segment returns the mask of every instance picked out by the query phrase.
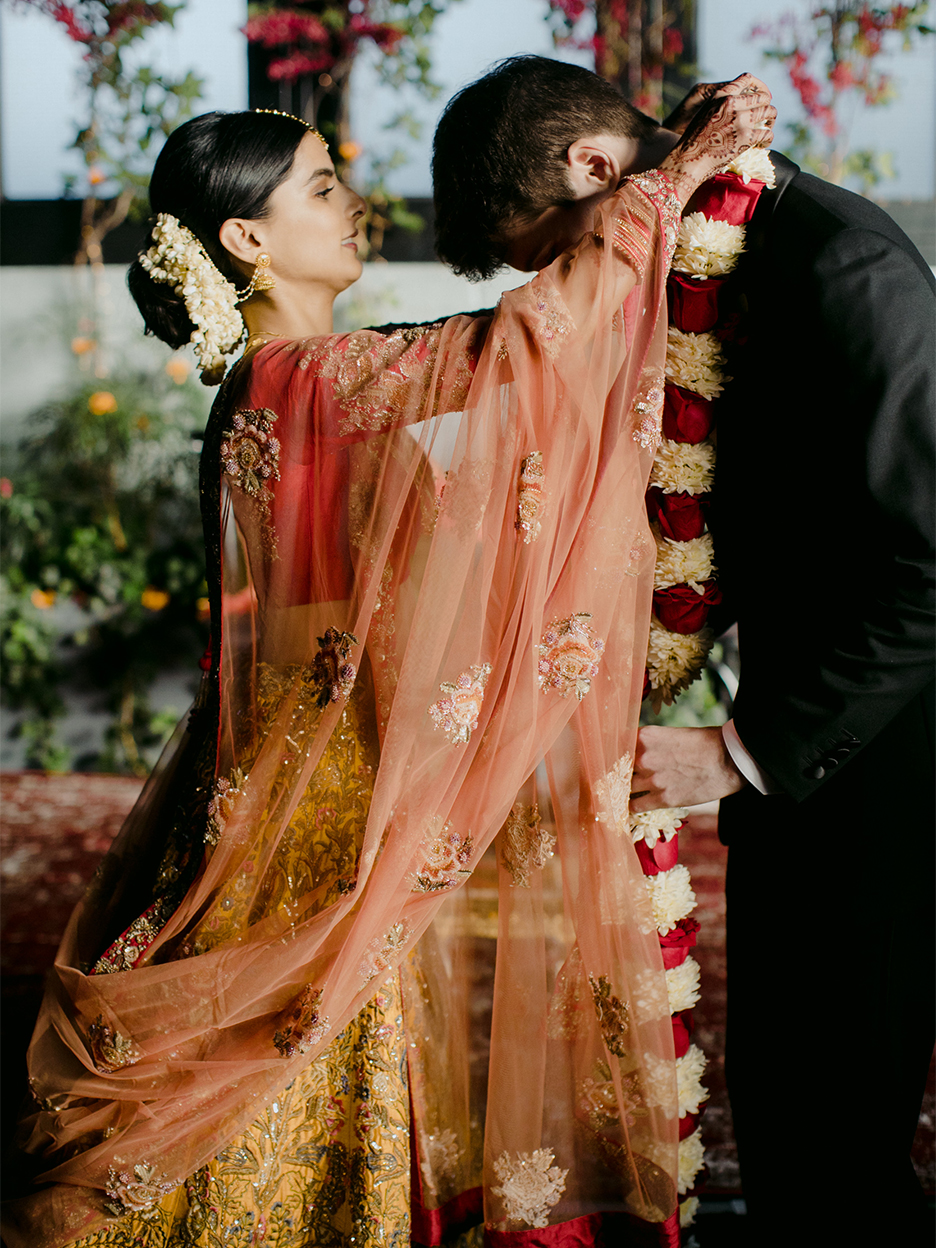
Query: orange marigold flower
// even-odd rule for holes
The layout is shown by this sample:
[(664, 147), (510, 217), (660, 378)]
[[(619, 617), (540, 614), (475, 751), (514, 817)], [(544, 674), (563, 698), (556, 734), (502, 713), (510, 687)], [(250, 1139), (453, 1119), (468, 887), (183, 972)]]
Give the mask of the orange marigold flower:
[(142, 592), (140, 600), (145, 609), (155, 611), (160, 611), (167, 605), (170, 600), (170, 595), (166, 592), (149, 586)]
[(88, 410), (94, 415), (99, 416), (113, 412), (117, 409), (118, 405), (116, 398), (112, 393), (104, 391), (100, 391), (92, 394), (88, 400)]
[(91, 351), (95, 348), (96, 344), (93, 338), (86, 336), (75, 336), (71, 342), (71, 349), (74, 354), (78, 355), (82, 355)]
[(92, 166), (88, 172), (88, 181), (93, 186), (99, 185), (106, 180), (106, 174), (97, 166)]
[(188, 361), (180, 356), (169, 360), (165, 366), (165, 371), (174, 383), (181, 386), (185, 381), (191, 371), (191, 367)]
[(43, 591), (37, 588), (31, 592), (30, 599), (32, 605), (41, 610), (48, 609), (54, 604), (56, 597), (55, 591)]
[(357, 142), (349, 140), (340, 144), (338, 150), (339, 155), (341, 159), (350, 163), (357, 159), (361, 155), (362, 149)]

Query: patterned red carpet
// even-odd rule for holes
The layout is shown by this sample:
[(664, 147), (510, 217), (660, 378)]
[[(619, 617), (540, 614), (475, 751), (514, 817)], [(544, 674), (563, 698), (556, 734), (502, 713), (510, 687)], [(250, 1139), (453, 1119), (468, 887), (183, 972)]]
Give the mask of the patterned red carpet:
[[(71, 910), (143, 785), (133, 778), (91, 774), (48, 775), (28, 772), (4, 774), (0, 782), (0, 825), (2, 925), (3, 1021), (2, 1107), (4, 1140), (8, 1139), (25, 1091), (23, 1057), (41, 996), (42, 978), (50, 964)], [(740, 1189), (723, 1068), (725, 1015), (724, 874), (727, 850), (718, 843), (715, 813), (698, 813), (680, 836), (680, 859), (689, 868), (699, 905), (695, 913), (701, 924), (696, 957), (701, 966), (702, 999), (695, 1011), (696, 1040), (710, 1058), (706, 1082), (711, 1094), (702, 1124), (709, 1162), (708, 1194), (736, 1195)], [(933, 1067), (914, 1148), (914, 1162), (928, 1192), (936, 1190), (936, 1152)], [(804, 1189), (810, 1178), (802, 1175)]]

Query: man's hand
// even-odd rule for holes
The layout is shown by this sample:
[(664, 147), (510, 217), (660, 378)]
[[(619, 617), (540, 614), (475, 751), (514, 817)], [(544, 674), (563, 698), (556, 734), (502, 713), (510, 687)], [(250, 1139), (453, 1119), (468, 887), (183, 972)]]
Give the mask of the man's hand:
[(675, 728), (648, 725), (638, 731), (630, 810), (636, 813), (662, 808), (692, 805), (715, 800), (738, 791), (747, 782), (735, 766), (725, 746), (720, 728)]
[(765, 83), (750, 74), (746, 73), (733, 80), (719, 83), (705, 83), (696, 85), (674, 111), (662, 124), (663, 128), (682, 135), (700, 107), (711, 100), (736, 95), (743, 95), (750, 98), (751, 107), (771, 105), (771, 94)]

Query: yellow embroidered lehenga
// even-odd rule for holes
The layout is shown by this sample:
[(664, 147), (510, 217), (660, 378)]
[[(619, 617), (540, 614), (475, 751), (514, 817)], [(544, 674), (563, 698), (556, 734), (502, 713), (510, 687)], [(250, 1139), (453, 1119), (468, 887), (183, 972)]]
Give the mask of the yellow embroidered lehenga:
[[(434, 326), (266, 344), (232, 370), (212, 411), (201, 465), (213, 633), (209, 667), (192, 717), (179, 730), (67, 930), (29, 1055), (35, 1110), (24, 1122), (23, 1144), (45, 1186), (8, 1206), (9, 1248), (60, 1248), (67, 1244), (228, 1245), (437, 1244), (483, 1219), (490, 1245), (525, 1245), (570, 1233), (585, 1245), (616, 1228), (675, 1244), (677, 1104), (672, 1035), (659, 942), (641, 869), (627, 834), (627, 779), (641, 700), (655, 551), (642, 502), (662, 403), (662, 290), (680, 207), (664, 174), (632, 178), (601, 208), (600, 229), (486, 316), (456, 317)], [(497, 936), (491, 1019), (473, 1019), (472, 979)], [(554, 826), (543, 824), (530, 785), (542, 761)], [(489, 1056), (468, 1042), (472, 1030), (489, 1032)], [(432, 465), (447, 440), (445, 480)], [(466, 918), (473, 873), (480, 905)]]

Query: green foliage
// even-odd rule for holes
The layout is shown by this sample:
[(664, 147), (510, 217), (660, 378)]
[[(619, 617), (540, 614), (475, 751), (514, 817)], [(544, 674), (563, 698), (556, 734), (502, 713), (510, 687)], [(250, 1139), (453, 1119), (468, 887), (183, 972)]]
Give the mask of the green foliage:
[[(103, 391), (86, 382), (61, 401), (49, 403), (30, 419), (31, 434), (6, 456), (5, 476), (0, 484), (0, 552), (5, 570), (0, 638), (3, 665), (0, 686), (6, 704), (25, 712), (19, 731), (26, 740), (29, 766), (61, 768), (66, 760), (55, 738), (55, 721), (65, 712), (64, 689), (77, 686), (97, 689), (113, 718), (104, 755), (80, 760), (84, 766), (145, 773), (144, 751), (165, 736), (165, 713), (151, 710), (147, 691), (158, 673), (175, 666), (192, 669), (206, 639), (203, 546), (197, 492), (198, 449), (205, 418), (205, 397), (195, 381), (161, 373), (111, 377)], [(180, 377), (176, 360), (169, 366)]]

